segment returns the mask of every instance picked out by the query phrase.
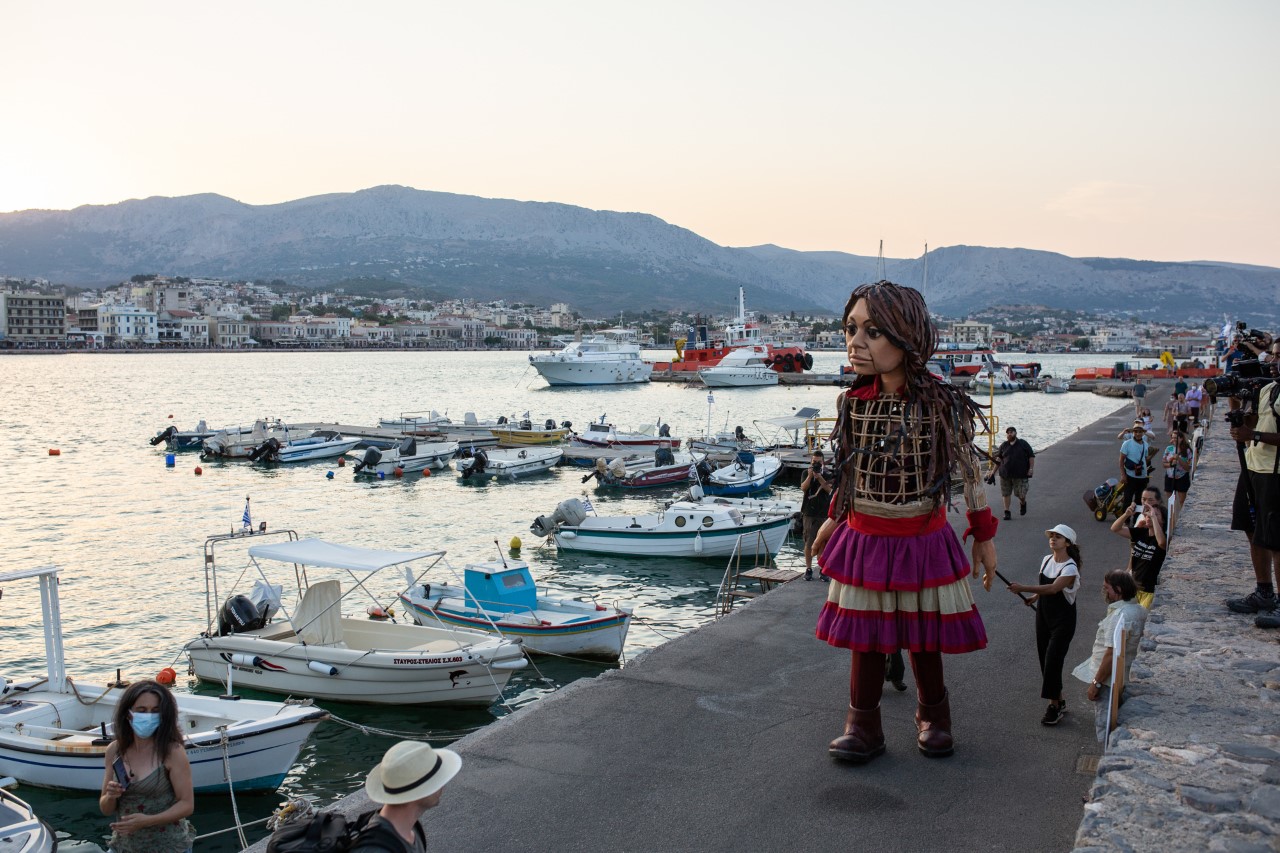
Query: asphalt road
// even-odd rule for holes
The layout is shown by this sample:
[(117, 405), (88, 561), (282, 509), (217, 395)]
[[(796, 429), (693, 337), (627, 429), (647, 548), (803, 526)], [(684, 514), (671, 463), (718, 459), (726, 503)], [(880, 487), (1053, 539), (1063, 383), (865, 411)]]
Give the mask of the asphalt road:
[[(852, 849), (1062, 851), (1071, 848), (1094, 770), (1080, 768), (1098, 754), (1091, 705), (1069, 671), (1089, 654), (1097, 623), (1106, 609), (1100, 591), (1103, 572), (1126, 564), (1129, 544), (1092, 518), (1080, 496), (1116, 471), (1117, 432), (1132, 421), (1130, 407), (1086, 427), (1038, 455), (1027, 516), (1002, 523), (996, 540), (1001, 570), (1009, 579), (1032, 583), (1047, 546), (1044, 529), (1063, 522), (1078, 530), (1084, 561), (1077, 630), (1065, 670), (1068, 714), (1058, 727), (1044, 727), (1032, 611), (997, 583), (989, 594), (973, 583), (991, 645), (984, 651), (945, 658), (957, 749), (950, 759), (926, 759), (914, 748), (914, 683), (905, 694), (887, 688), (882, 705), (888, 753), (861, 767), (831, 761), (827, 741), (841, 733), (847, 704), (848, 653), (815, 640), (813, 632), (826, 584), (795, 581), (716, 622), (643, 656), (625, 669), (578, 683), (458, 743), (465, 766), (445, 791), (442, 805), (424, 819), (434, 848), (453, 851), (538, 850), (575, 851), (775, 851)], [(992, 506), (1000, 510), (998, 487), (988, 488)]]

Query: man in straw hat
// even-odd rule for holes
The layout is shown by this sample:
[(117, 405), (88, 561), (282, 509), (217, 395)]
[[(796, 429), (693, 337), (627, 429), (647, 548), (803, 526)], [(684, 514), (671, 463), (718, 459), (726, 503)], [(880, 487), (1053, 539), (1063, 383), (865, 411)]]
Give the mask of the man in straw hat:
[(410, 853), (425, 853), (428, 844), (418, 819), (428, 810), (439, 804), (444, 786), (458, 773), (462, 763), (460, 756), (448, 749), (433, 749), (427, 742), (403, 741), (391, 747), (385, 754), (381, 763), (372, 768), (366, 779), (365, 790), (370, 799), (383, 805), (358, 837), (349, 853), (369, 853), (389, 850)]

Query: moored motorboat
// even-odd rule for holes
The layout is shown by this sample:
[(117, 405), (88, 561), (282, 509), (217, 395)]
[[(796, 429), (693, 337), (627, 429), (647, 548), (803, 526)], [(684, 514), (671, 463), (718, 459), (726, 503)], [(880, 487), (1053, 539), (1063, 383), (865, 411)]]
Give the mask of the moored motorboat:
[(381, 418), (378, 424), (380, 428), (397, 430), (405, 434), (420, 435), (428, 435), (445, 431), (454, 428), (451, 421), (446, 414), (442, 415), (434, 409), (423, 413), (407, 412), (393, 418)]
[[(420, 626), (342, 616), (341, 605), (359, 589), (369, 594), (369, 581), (381, 570), (422, 560), (431, 562), (411, 583), (417, 583), (445, 554), (441, 551), (394, 551), (362, 548), (312, 539), (300, 540), (292, 530), (246, 536), (235, 534), (212, 537), (205, 544), (208, 629), (184, 646), (197, 678), (224, 683), (228, 680), (268, 692), (370, 704), (412, 704), (486, 706), (498, 699), (512, 672), (527, 665), (519, 644), (463, 629)], [(264, 539), (271, 536), (288, 538), (249, 546), (246, 553), (260, 580), (252, 596), (232, 595), (214, 617), (213, 606), (220, 598), (213, 552), (219, 544), (240, 538)], [(298, 584), (296, 605), (291, 614), (282, 602), (280, 586), (271, 584), (262, 563), (292, 564)], [(353, 582), (344, 593), (338, 580), (309, 581), (308, 569), (341, 569)], [(285, 618), (272, 621), (275, 612), (284, 612)]]
[[(75, 683), (66, 672), (56, 568), (45, 567), (0, 574), (0, 584), (36, 578), (40, 585), (47, 668), (45, 677), (16, 683), (5, 679), (0, 686), (0, 776), (10, 776), (32, 786), (87, 791), (101, 791), (106, 748), (114, 734), (112, 719), (124, 687)], [(174, 693), (196, 792), (228, 791), (227, 769), (236, 790), (275, 790), (289, 772), (306, 738), (329, 714), (311, 705), (201, 696)]]
[(438, 581), (415, 586), (399, 597), (418, 623), (454, 625), (520, 639), (528, 651), (548, 654), (595, 657), (614, 660), (621, 656), (634, 607), (627, 604), (608, 606), (592, 601), (581, 601), (537, 590), (526, 561), (504, 559), (466, 565), (462, 584)]
[(193, 430), (183, 431), (178, 430), (176, 426), (171, 425), (160, 432), (149, 441), (153, 447), (163, 442), (169, 451), (179, 451), (200, 450), (205, 439), (210, 438), (220, 430), (209, 428), (204, 420), (200, 420)]
[(659, 448), (653, 455), (620, 457), (609, 460), (597, 457), (594, 471), (582, 480), (595, 478), (598, 487), (614, 487), (628, 489), (680, 486), (696, 479), (696, 467), (706, 456), (690, 452), (674, 452), (666, 448)]
[(269, 463), (291, 463), (324, 459), (341, 456), (351, 450), (362, 440), (358, 437), (349, 438), (331, 430), (317, 430), (310, 435), (302, 438), (290, 438), (286, 429), (281, 437), (272, 436), (251, 452), (248, 457), (251, 461)]
[(716, 365), (699, 369), (697, 375), (706, 386), (715, 388), (776, 386), (779, 382), (779, 374), (765, 360), (769, 358), (767, 347), (761, 346), (740, 347), (726, 354)]
[(598, 421), (590, 423), (584, 433), (574, 434), (570, 437), (570, 444), (591, 447), (654, 449), (664, 444), (679, 446), (681, 439), (671, 435), (670, 425), (660, 421), (652, 427), (647, 426), (635, 431), (620, 430), (613, 424), (606, 421), (607, 415), (602, 415)]
[(542, 446), (560, 444), (571, 434), (572, 422), (564, 421), (558, 427), (554, 419), (546, 419), (541, 426), (536, 426), (527, 413), (520, 420), (499, 418), (500, 423), (489, 428), (489, 432), (496, 438), (500, 446)]
[(454, 463), (461, 479), (484, 479), (489, 478), (512, 479), (548, 471), (558, 463), (564, 454), (559, 448), (531, 446), (517, 449), (476, 449), (471, 457), (457, 458)]
[(580, 336), (574, 339), (556, 338), (553, 343), (561, 345), (562, 349), (548, 354), (530, 355), (529, 360), (534, 369), (552, 386), (568, 386), (634, 384), (648, 382), (653, 366), (642, 361), (634, 330), (606, 329), (592, 335)]
[(52, 853), (58, 848), (58, 840), (53, 829), (37, 816), (29, 804), (8, 791), (0, 787), (0, 849), (7, 853)]
[(420, 472), (429, 468), (436, 469), (444, 468), (458, 451), (458, 442), (420, 442), (413, 436), (406, 436), (396, 447), (385, 449), (369, 447), (360, 452), (350, 451), (357, 460), (353, 468), (353, 475), (358, 476), (386, 477), (395, 475), (397, 471), (401, 474)]
[(201, 453), (202, 459), (235, 458), (246, 458), (271, 437), (283, 431), (279, 421), (269, 422), (264, 419), (258, 419), (250, 428), (239, 427), (222, 429), (202, 441)]
[(739, 451), (732, 461), (710, 472), (703, 481), (703, 488), (707, 494), (724, 496), (743, 495), (768, 489), (782, 468), (781, 460), (775, 456), (765, 455), (758, 455), (749, 451)]
[(1011, 393), (1022, 390), (1022, 386), (1011, 378), (1001, 369), (985, 368), (973, 377), (970, 386), (972, 391), (978, 394), (994, 394), (998, 395)]
[(791, 523), (791, 513), (779, 509), (735, 505), (727, 499), (677, 501), (654, 513), (606, 517), (589, 514), (582, 502), (575, 498), (561, 502), (551, 515), (538, 517), (529, 528), (535, 535), (554, 538), (558, 549), (634, 556), (697, 557), (726, 557), (736, 553), (765, 552), (776, 555), (785, 540)]
[(1051, 394), (1064, 394), (1069, 392), (1073, 386), (1073, 382), (1065, 378), (1057, 378), (1046, 376), (1042, 378), (1042, 389), (1044, 393)]

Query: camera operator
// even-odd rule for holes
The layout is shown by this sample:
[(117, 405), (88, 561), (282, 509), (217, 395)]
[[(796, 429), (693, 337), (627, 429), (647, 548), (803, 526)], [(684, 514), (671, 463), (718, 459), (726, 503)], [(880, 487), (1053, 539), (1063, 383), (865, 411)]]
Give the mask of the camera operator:
[[(820, 450), (814, 450), (811, 459), (811, 466), (806, 472), (801, 484), (803, 495), (801, 510), (803, 530), (805, 569), (805, 580), (812, 581), (812, 563), (815, 556), (813, 546), (819, 529), (826, 520), (833, 491), (833, 473), (824, 464), (824, 453)], [(824, 574), (822, 581), (828, 580)]]
[[(1280, 458), (1277, 453), (1280, 442), (1280, 387), (1275, 378), (1275, 366), (1280, 358), (1280, 345), (1261, 333), (1252, 331), (1241, 339), (1241, 344), (1260, 356), (1259, 363), (1250, 368), (1262, 376), (1227, 384), (1231, 399), (1227, 418), (1231, 426), (1230, 433), (1241, 453), (1242, 469), (1233, 506), (1232, 529), (1244, 530), (1250, 538), (1250, 554), (1256, 577), (1256, 590), (1243, 598), (1227, 600), (1226, 605), (1233, 613), (1264, 614), (1258, 617), (1259, 627), (1280, 627), (1280, 618), (1274, 615), (1277, 607), (1276, 583), (1280, 581)], [(1247, 365), (1246, 361), (1233, 365), (1237, 370)], [(1241, 405), (1241, 395), (1251, 404)], [(1253, 389), (1265, 381), (1257, 391), (1255, 400)]]

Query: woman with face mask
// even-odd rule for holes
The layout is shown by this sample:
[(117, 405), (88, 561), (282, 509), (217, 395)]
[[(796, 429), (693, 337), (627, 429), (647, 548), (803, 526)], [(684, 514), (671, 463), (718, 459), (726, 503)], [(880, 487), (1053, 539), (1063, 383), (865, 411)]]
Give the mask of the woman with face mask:
[(113, 853), (180, 853), (191, 850), (195, 832), (187, 818), (194, 811), (194, 797), (190, 767), (178, 722), (177, 704), (167, 689), (151, 679), (129, 685), (117, 704), (113, 722), (115, 739), (107, 748), (104, 780), (99, 805), (103, 815), (116, 815), (108, 848)]

